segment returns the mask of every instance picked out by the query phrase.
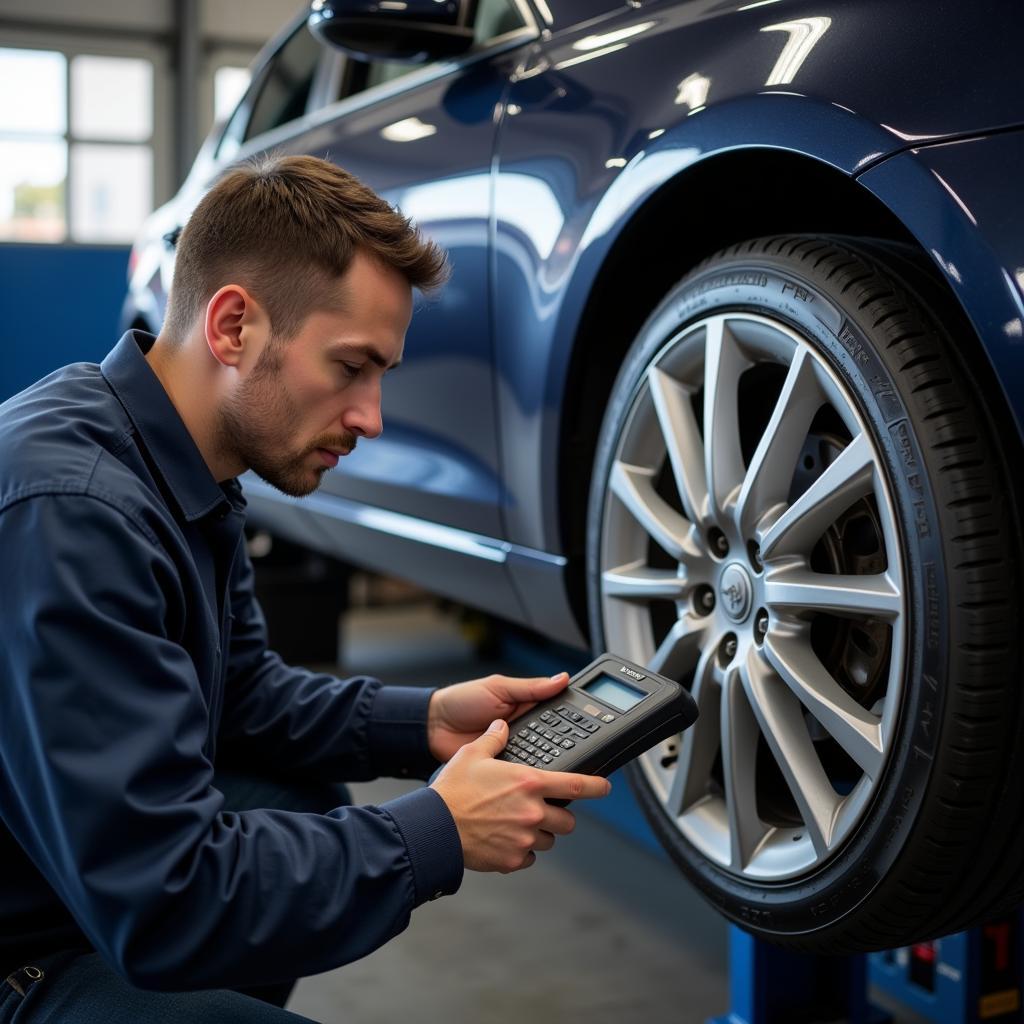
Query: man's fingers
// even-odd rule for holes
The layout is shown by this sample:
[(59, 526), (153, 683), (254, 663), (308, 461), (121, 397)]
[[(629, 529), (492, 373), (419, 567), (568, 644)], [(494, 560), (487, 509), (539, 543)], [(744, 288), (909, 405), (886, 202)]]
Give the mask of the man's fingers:
[(539, 851), (543, 852), (551, 850), (555, 843), (555, 836), (551, 833), (545, 830), (540, 830), (537, 835), (533, 847), (534, 851)]
[(576, 823), (575, 815), (570, 811), (547, 803), (545, 810), (544, 817), (539, 828), (556, 835), (568, 835), (574, 830)]
[(601, 777), (563, 772), (543, 772), (546, 777), (541, 793), (547, 798), (570, 800), (605, 797), (611, 790), (610, 781)]
[(518, 704), (530, 702), (537, 702), (551, 698), (566, 687), (569, 677), (565, 671), (550, 677), (520, 678), (498, 677), (498, 688), (500, 697), (509, 703)]
[(494, 758), (505, 748), (508, 740), (508, 726), (504, 720), (496, 719), (491, 724), (486, 731), (472, 743), (466, 746), (480, 750), (483, 756)]

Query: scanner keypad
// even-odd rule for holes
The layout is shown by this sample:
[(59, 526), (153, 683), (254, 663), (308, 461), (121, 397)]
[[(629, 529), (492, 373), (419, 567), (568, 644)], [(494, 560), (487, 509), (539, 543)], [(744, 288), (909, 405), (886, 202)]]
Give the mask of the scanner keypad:
[(580, 743), (585, 741), (601, 727), (601, 723), (571, 706), (563, 705), (556, 709), (544, 711), (517, 730), (500, 756), (503, 760), (519, 762), (538, 767), (557, 766), (557, 760), (566, 751), (572, 750)]

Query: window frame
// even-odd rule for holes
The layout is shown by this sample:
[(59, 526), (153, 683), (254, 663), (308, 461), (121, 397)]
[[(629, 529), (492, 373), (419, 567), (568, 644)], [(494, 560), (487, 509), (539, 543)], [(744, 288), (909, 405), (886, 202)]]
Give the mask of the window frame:
[[(490, 39), (484, 44), (476, 44), (461, 56), (429, 62), (408, 74), (362, 91), (348, 92), (360, 63), (340, 50), (323, 44), (332, 71), (325, 73), (322, 85), (334, 81), (342, 82), (343, 96), (329, 101), (326, 95), (315, 95), (316, 80), (305, 115), (247, 140), (226, 160), (220, 155), (225, 132), (217, 141), (209, 180), (213, 181), (221, 174), (225, 165), (245, 160), (327, 122), (422, 86), (437, 79), (452, 75), (501, 53), (521, 47), (539, 38), (542, 32), (537, 16), (526, 0), (510, 0), (525, 21), (523, 27)], [(255, 66), (253, 80), (245, 96), (225, 124), (230, 126), (244, 104), (249, 106), (248, 118), (257, 89), (270, 61), (293, 31), (305, 23), (306, 17), (305, 12), (286, 27), (267, 47), (268, 58)]]
[[(132, 241), (81, 241), (72, 238), (72, 146), (78, 144), (147, 146), (152, 152), (152, 189), (153, 211), (174, 195), (174, 180), (172, 166), (173, 141), (171, 129), (171, 86), (168, 59), (162, 47), (141, 37), (137, 40), (109, 39), (89, 36), (85, 38), (58, 31), (23, 30), (15, 28), (5, 31), (3, 45), (7, 49), (38, 50), (61, 53), (66, 61), (65, 88), (66, 125), (62, 135), (40, 133), (39, 139), (62, 138), (67, 147), (67, 170), (64, 187), (65, 239), (54, 242), (21, 241), (16, 239), (0, 239), (0, 246), (28, 245), (82, 249), (122, 249), (130, 247)], [(149, 61), (153, 69), (153, 92), (152, 131), (149, 139), (138, 142), (121, 140), (100, 140), (75, 136), (72, 129), (71, 102), (71, 62), (79, 56), (142, 58)], [(19, 136), (27, 140), (32, 137), (28, 132)], [(15, 138), (15, 133), (5, 134), (4, 138)]]
[[(319, 44), (322, 51), (317, 63), (312, 84), (303, 115), (251, 138), (245, 138), (255, 107), (265, 83), (282, 51), (300, 31), (306, 31), (307, 14), (304, 12), (287, 23), (268, 43), (251, 62), (251, 81), (238, 105), (225, 120), (216, 141), (214, 159), (218, 166), (231, 163), (244, 158), (243, 154), (252, 149), (251, 143), (263, 137), (302, 121), (323, 104), (325, 84), (329, 78), (333, 63), (323, 44)], [(236, 138), (237, 147), (230, 157), (225, 158), (221, 151), (229, 138)]]
[[(254, 92), (242, 141), (243, 145), (252, 139), (267, 133), (304, 116), (310, 109), (315, 100), (318, 84), (322, 81), (324, 68), (326, 61), (322, 45), (307, 29), (304, 20), (295, 30), (288, 35), (262, 70), (259, 86)], [(249, 132), (252, 120), (265, 96), (265, 91), (275, 75), (284, 77), (280, 70), (284, 52), (294, 43), (301, 40), (307, 46), (313, 46), (311, 51), (315, 56), (309, 88), (302, 106), (302, 113), (285, 121), (280, 122), (250, 137)], [(287, 95), (289, 99), (298, 91), (291, 87), (294, 83), (285, 82)], [(303, 64), (299, 65), (300, 71), (309, 65)]]
[[(203, 123), (209, 126), (204, 136), (224, 129), (238, 107), (251, 88), (257, 67), (258, 49), (254, 47), (230, 46), (219, 44), (203, 54), (203, 69), (198, 96)], [(224, 118), (218, 121), (215, 108), (215, 74), (218, 69), (225, 66), (244, 68), (248, 70), (250, 77), (249, 83), (239, 99)]]

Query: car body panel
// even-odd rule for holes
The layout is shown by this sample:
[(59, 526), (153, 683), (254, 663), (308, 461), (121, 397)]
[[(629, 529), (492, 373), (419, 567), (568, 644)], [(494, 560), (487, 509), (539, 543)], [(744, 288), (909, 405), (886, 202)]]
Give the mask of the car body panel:
[[(991, 64), (979, 69), (969, 50), (958, 51), (937, 70), (934, 56), (952, 30), (939, 14), (921, 24), (921, 7), (911, 4), (786, 2), (737, 6), (696, 0), (688, 3), (650, 3), (624, 17), (604, 19), (597, 34), (586, 24), (536, 43), (517, 71), (501, 128), (496, 186), (495, 292), (496, 353), (503, 436), (515, 436), (517, 451), (506, 457), (503, 472), (509, 492), (505, 535), (518, 544), (558, 551), (561, 531), (557, 504), (559, 464), (558, 430), (575, 333), (607, 253), (644, 204), (659, 189), (703, 161), (740, 149), (771, 149), (809, 157), (851, 177), (915, 143), (1019, 123), (1022, 111), (1003, 83), (1022, 74), (1013, 42), (989, 38), (997, 4), (941, 11), (961, 24), (963, 37), (995, 50)], [(952, 102), (966, 89), (984, 99), (979, 110)], [(875, 73), (866, 72), (855, 56), (870, 52)], [(1002, 16), (1024, 26), (1024, 17), (1015, 12)], [(902, 89), (890, 88), (896, 68)], [(524, 207), (523, 194), (535, 195), (533, 205)]]
[(346, 461), (344, 472), (327, 475), (322, 492), (371, 503), (479, 533), (500, 534), (499, 508), (502, 501), (491, 372), (492, 357), (487, 271), (490, 170), (495, 130), (492, 116), (508, 77), (507, 57), (477, 64), (469, 75), (441, 77), (415, 90), (402, 90), (340, 118), (329, 119), (301, 137), (303, 152), (334, 159), (415, 220), (419, 227), (450, 253), (452, 279), (438, 297), (419, 304), (408, 334), (403, 365), (386, 378), (383, 401), (384, 435), (372, 445), (360, 446)]
[[(432, 65), (364, 93), (321, 107), (241, 148), (238, 159), (268, 148), (328, 156), (363, 178), (451, 251), (455, 276), (445, 292), (415, 315), (402, 368), (385, 382), (383, 438), (359, 448), (325, 483), (315, 502), (298, 505), (257, 482), (248, 485), (254, 517), (293, 538), (479, 605), (570, 643), (585, 643), (569, 600), (560, 493), (565, 457), (562, 419), (582, 324), (609, 256), (654, 200), (668, 191), (702, 225), (714, 217), (690, 183), (725, 158), (771, 153), (808, 161), (885, 206), (933, 258), (974, 325), (1020, 426), (1019, 355), (1021, 232), (1014, 168), (1020, 166), (1020, 40), (1024, 9), (998, 3), (766, 0), (744, 4), (719, 0), (532, 1), (536, 22), (488, 52)], [(153, 215), (125, 309), (146, 318), (161, 316), (170, 256), (156, 261), (149, 249), (162, 232), (180, 224), (221, 169), (211, 137), (177, 200)], [(394, 128), (415, 129), (397, 144)]]

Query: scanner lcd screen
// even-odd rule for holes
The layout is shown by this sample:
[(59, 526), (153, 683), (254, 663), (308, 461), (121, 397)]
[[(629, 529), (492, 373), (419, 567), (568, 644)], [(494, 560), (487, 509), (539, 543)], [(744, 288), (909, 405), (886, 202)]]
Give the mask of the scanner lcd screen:
[(647, 694), (642, 691), (606, 674), (602, 674), (589, 683), (582, 687), (585, 692), (622, 712), (628, 711), (642, 700)]

